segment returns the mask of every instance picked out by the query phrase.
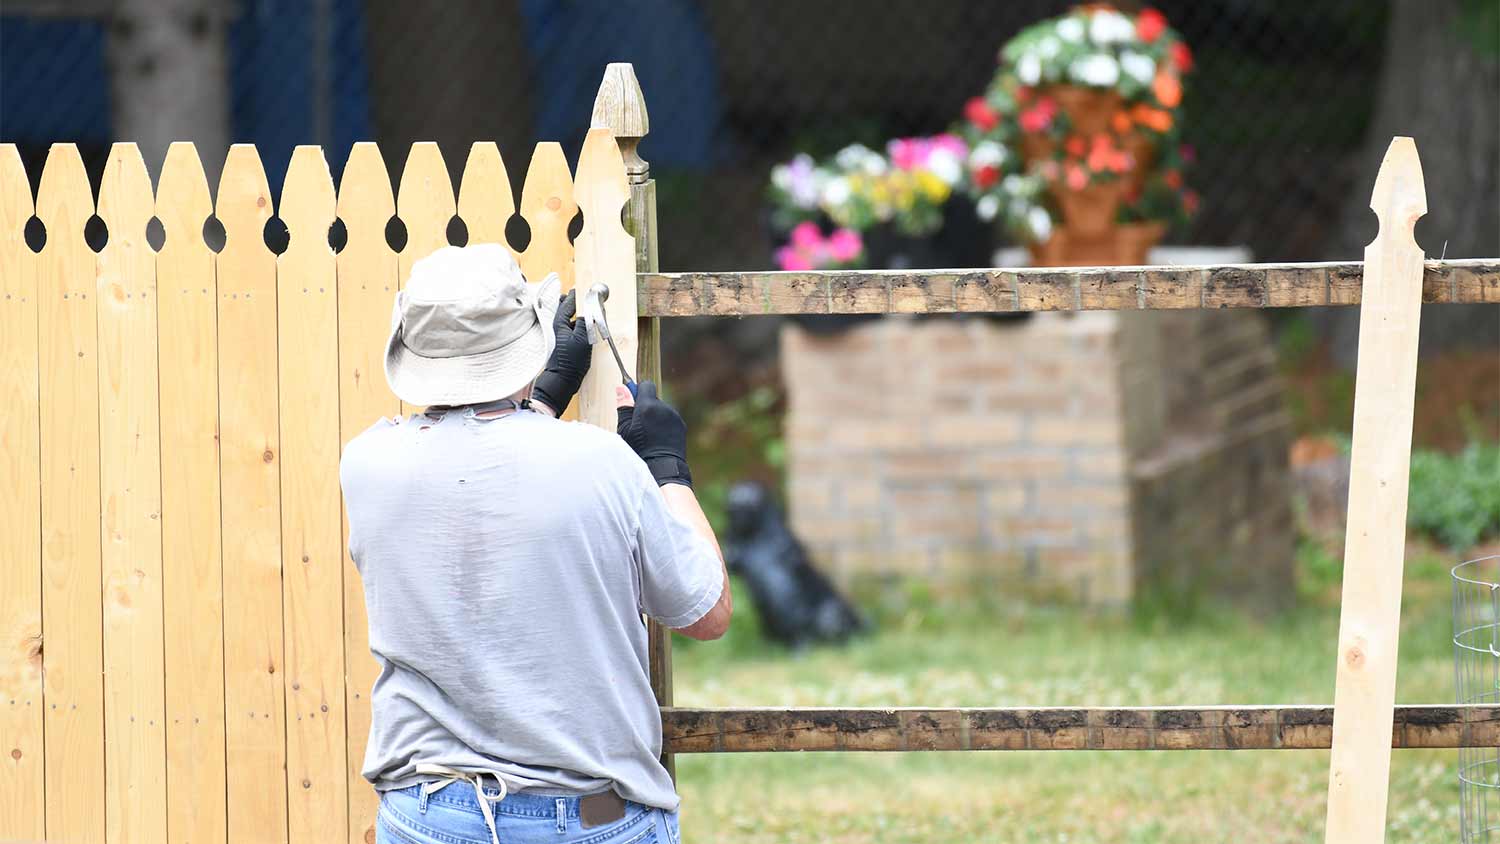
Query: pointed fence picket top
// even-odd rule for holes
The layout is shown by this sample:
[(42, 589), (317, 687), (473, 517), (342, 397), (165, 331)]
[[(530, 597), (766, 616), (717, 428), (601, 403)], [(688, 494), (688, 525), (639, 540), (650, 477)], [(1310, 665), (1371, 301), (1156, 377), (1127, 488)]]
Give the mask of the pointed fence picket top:
[[(38, 494), (10, 494), (8, 506), (0, 509), (0, 686), (9, 695), (6, 706), (0, 706), (0, 735), (5, 736), (4, 756), (0, 756), (0, 839), (43, 839), (45, 831), (42, 659), (41, 502)], [(34, 255), (24, 240), (24, 228), (34, 210), (30, 186), (15, 144), (0, 144), (0, 338), (0, 408), (0, 490), (27, 491), (40, 489), (38, 404), (37, 305)]]
[(573, 289), (575, 281), (574, 249), (568, 230), (579, 209), (574, 193), (573, 179), (561, 145), (555, 142), (540, 142), (534, 148), (522, 192), (521, 213), (530, 230), (530, 240), (519, 258), (521, 269), (529, 280), (538, 281), (553, 271), (559, 273), (562, 293)]
[(467, 244), (498, 243), (505, 245), (515, 255), (516, 251), (506, 238), (505, 227), (516, 209), (506, 167), (497, 145), (492, 142), (473, 142), (464, 168), (457, 203), (457, 212), (467, 228)]
[(38, 299), (40, 429), (48, 434), (41, 441), (44, 660), (46, 820), (47, 837), (59, 840), (99, 840), (105, 828), (102, 631), (100, 549), (98, 388), (95, 279), (96, 257), (84, 240), (84, 226), (95, 210), (89, 182), (75, 145), (53, 144), (44, 166), (36, 202), (36, 214), (46, 227), (47, 242), (35, 261)]
[(448, 244), (447, 227), (457, 210), (454, 194), (442, 153), (435, 142), (418, 142), (413, 144), (403, 169), (397, 196), (397, 214), (405, 225), (407, 240), (399, 255), (399, 276), (403, 284), (410, 275), (412, 264)]
[(217, 290), (214, 254), (203, 238), (204, 223), (214, 211), (204, 170), (193, 143), (179, 142), (169, 145), (158, 185), (155, 213), (163, 228), (164, 243), (156, 255), (161, 452), (162, 552), (167, 728), (166, 764), (168, 783), (168, 839), (214, 844), (226, 840), (226, 783), (219, 449)]
[[(584, 216), (583, 227), (574, 245), (578, 288), (586, 292), (593, 283), (607, 283), (611, 292), (604, 306), (605, 316), (622, 360), (632, 367), (637, 359), (637, 301), (635, 279), (634, 240), (621, 225), (621, 212), (630, 197), (621, 152), (607, 128), (590, 129), (580, 155), (574, 193)], [(615, 387), (621, 383), (621, 374), (607, 343), (595, 343), (590, 370), (578, 395), (579, 419), (612, 431), (616, 428)]]
[(273, 214), (271, 195), (260, 159), (252, 145), (233, 145), (228, 153), (216, 198), (216, 215), (225, 228), (225, 246), (217, 256), (221, 449), (227, 772), (229, 841), (284, 841), (287, 827), (284, 670), (279, 489), (280, 454), (277, 380), (276, 259), (264, 242), (264, 227)]
[(329, 168), (320, 146), (297, 146), (292, 154), (280, 200), (280, 215), (290, 234), (288, 248), (277, 260), (278, 348), (289, 353), (279, 354), (280, 488), (286, 668), (288, 838), (292, 843), (346, 840), (348, 782), (345, 773), (344, 665), (342, 648), (329, 645), (343, 640), (343, 554), (340, 529), (338, 321), (336, 259), (327, 237), (336, 215), (335, 192)]
[[(340, 438), (344, 445), (380, 418), (399, 415), (402, 405), (389, 390), (382, 366), (394, 298), (398, 289), (398, 257), (386, 241), (385, 228), (396, 209), (388, 171), (375, 143), (356, 143), (344, 168), (337, 196), (337, 210), (348, 239), (336, 258), (338, 295)], [(342, 520), (344, 552), (344, 642), (347, 743), (345, 769), (348, 797), (348, 844), (362, 844), (373, 839), (378, 799), (361, 774), (365, 745), (371, 722), (369, 694), (380, 669), (369, 652), (367, 616), (359, 574), (347, 552), (347, 524)]]
[(1345, 548), (1326, 834), (1328, 844), (1362, 844), (1384, 840), (1393, 726), (1409, 472), (1423, 279), (1423, 252), (1414, 239), (1414, 226), (1427, 209), (1422, 170), (1413, 139), (1399, 136), (1391, 141), (1376, 180), (1370, 205), (1380, 222), (1379, 235), (1365, 250)]
[(106, 838), (111, 841), (166, 840), (166, 803), (163, 600), (161, 559), (160, 472), (157, 366), (157, 316), (155, 255), (146, 240), (155, 202), (150, 178), (136, 144), (118, 143), (112, 146), (99, 191), (98, 215), (106, 225), (109, 237), (98, 257), (97, 300), (99, 369), (98, 386), (100, 433), (105, 706)]

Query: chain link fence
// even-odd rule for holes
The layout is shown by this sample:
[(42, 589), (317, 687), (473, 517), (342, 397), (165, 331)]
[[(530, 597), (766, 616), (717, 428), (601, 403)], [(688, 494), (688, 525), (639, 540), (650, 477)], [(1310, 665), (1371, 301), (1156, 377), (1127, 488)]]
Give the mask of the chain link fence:
[[(352, 141), (375, 138), (398, 169), (402, 148), (414, 140), (438, 139), (456, 176), (469, 140), (495, 138), (509, 153), (512, 177), (519, 180), (533, 139), (560, 139), (576, 156), (602, 67), (610, 60), (634, 61), (652, 113), (652, 132), (642, 148), (659, 182), (662, 267), (669, 269), (763, 268), (772, 265), (763, 199), (769, 167), (801, 150), (822, 156), (856, 140), (876, 147), (891, 137), (939, 132), (958, 118), (965, 100), (984, 89), (1000, 45), (1027, 24), (1068, 8), (1061, 0), (929, 3), (894, 0), (833, 0), (815, 4), (783, 0), (639, 0), (630, 4), (582, 0), (462, 0), (420, 5), (372, 0), (192, 0), (188, 3), (11, 1), (0, 12), (0, 139), (20, 143), (34, 179), (49, 142), (79, 141), (97, 179), (110, 140), (199, 139), (204, 152), (235, 140), (259, 145), (273, 186), (278, 184), (295, 143), (322, 143), (337, 173)], [(1353, 156), (1371, 119), (1390, 10), (1375, 0), (1166, 0), (1157, 4), (1192, 47), (1197, 60), (1185, 103), (1186, 137), (1199, 154), (1189, 179), (1204, 197), (1201, 215), (1174, 239), (1181, 243), (1247, 246), (1261, 260), (1324, 258), (1342, 199), (1353, 186)]]

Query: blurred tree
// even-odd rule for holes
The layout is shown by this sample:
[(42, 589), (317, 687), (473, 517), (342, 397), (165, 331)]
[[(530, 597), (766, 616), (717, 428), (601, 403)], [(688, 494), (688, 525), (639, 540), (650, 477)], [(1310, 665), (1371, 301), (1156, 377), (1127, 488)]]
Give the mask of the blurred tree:
[(111, 87), (114, 137), (138, 142), (149, 171), (159, 172), (168, 144), (177, 139), (196, 143), (211, 184), (215, 185), (230, 138), (229, 123), (230, 99), (227, 64), (226, 30), (229, 7), (224, 0), (166, 3), (155, 0), (120, 0), (112, 6), (108, 29), (107, 52)]
[(1357, 165), (1368, 175), (1347, 198), (1337, 257), (1358, 257), (1375, 232), (1374, 219), (1368, 207), (1370, 185), (1392, 135), (1414, 136), (1422, 159), (1429, 211), (1417, 229), (1430, 258), (1447, 257), (1492, 257), (1500, 253), (1500, 174), (1500, 10), (1496, 0), (1393, 0), (1375, 116)]

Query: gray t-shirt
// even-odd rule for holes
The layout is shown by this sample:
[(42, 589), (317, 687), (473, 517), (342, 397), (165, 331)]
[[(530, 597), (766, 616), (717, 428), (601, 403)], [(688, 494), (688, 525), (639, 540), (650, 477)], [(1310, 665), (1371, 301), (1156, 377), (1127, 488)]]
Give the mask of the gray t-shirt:
[(722, 589), (722, 569), (710, 545), (670, 511), (642, 461), (612, 432), (527, 411), (488, 419), (457, 409), (400, 421), (382, 420), (347, 444), (342, 456), (341, 481), (348, 515), (350, 553), (362, 576), (372, 651), (381, 669), (371, 695), (373, 721), (362, 772), (380, 790), (404, 788), (429, 778), (415, 774), (419, 762), (502, 775), (510, 788), (575, 794), (613, 788), (625, 799), (674, 811), (680, 801), (661, 763), (661, 717), (649, 685), (647, 637), (642, 611), (673, 628), (691, 625), (715, 605)]

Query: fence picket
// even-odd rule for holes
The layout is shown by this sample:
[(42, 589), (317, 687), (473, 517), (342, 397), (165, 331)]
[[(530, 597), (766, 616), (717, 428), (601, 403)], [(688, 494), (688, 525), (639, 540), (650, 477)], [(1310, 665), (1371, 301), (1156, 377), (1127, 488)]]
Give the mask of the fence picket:
[[(637, 287), (629, 281), (635, 274), (634, 240), (621, 225), (621, 211), (630, 197), (622, 155), (608, 128), (590, 129), (579, 158), (575, 194), (584, 215), (584, 224), (575, 244), (577, 283), (583, 289), (599, 281), (610, 285), (610, 296), (604, 307), (608, 324), (623, 361), (637, 361)], [(619, 370), (606, 343), (595, 344), (590, 371), (578, 394), (579, 419), (613, 431), (616, 425), (615, 386), (621, 383)]]
[(450, 179), (439, 146), (433, 142), (417, 142), (412, 145), (403, 170), (397, 195), (397, 212), (407, 230), (407, 242), (399, 254), (399, 276), (403, 281), (409, 277), (412, 264), (439, 248), (448, 245), (447, 226), (457, 210)]
[(108, 240), (98, 258), (97, 292), (101, 511), (105, 715), (106, 839), (110, 841), (164, 841), (166, 837), (165, 733), (157, 360), (156, 259), (146, 240), (146, 227), (153, 213), (154, 190), (136, 144), (115, 143), (111, 149), (99, 191), (98, 214), (108, 228)]
[(568, 238), (568, 228), (579, 209), (579, 203), (575, 200), (573, 179), (561, 145), (555, 142), (540, 142), (534, 149), (522, 190), (521, 213), (530, 228), (531, 237), (526, 249), (519, 257), (520, 268), (529, 280), (539, 280), (551, 272), (558, 272), (564, 294), (573, 288), (575, 279), (573, 261), (574, 247)]
[(336, 214), (332, 177), (320, 146), (297, 146), (291, 158), (281, 198), (281, 216), (290, 231), (289, 247), (277, 260), (278, 348), (297, 352), (280, 356), (282, 570), (285, 613), (288, 833), (291, 842), (343, 841), (347, 834), (343, 650), (328, 643), (342, 641), (342, 554), (340, 549), (338, 347), (335, 257), (327, 238)]
[[(339, 356), (339, 418), (341, 443), (347, 443), (380, 417), (400, 414), (400, 403), (387, 387), (383, 372), (384, 351), (393, 299), (397, 289), (398, 257), (385, 241), (384, 228), (396, 209), (387, 169), (375, 143), (355, 143), (338, 189), (337, 212), (347, 231), (347, 243), (337, 257)], [(372, 842), (378, 798), (361, 773), (371, 718), (369, 695), (379, 670), (369, 651), (367, 617), (360, 577), (347, 552), (347, 521), (343, 521), (344, 593), (344, 635), (347, 741), (348, 844)]]
[(48, 837), (68, 841), (102, 841), (104, 836), (103, 683), (100, 589), (97, 345), (94, 289), (96, 257), (83, 238), (84, 225), (94, 211), (90, 185), (75, 145), (53, 144), (44, 166), (35, 211), (46, 227), (47, 241), (36, 262), (39, 321), (40, 427), (48, 435), (41, 440), (45, 734), (46, 824)]
[(457, 207), (459, 215), (466, 225), (469, 243), (502, 243), (516, 256), (516, 251), (506, 238), (505, 226), (516, 209), (506, 167), (495, 142), (476, 142), (472, 144), (464, 169), (458, 195)]
[(176, 142), (169, 146), (158, 185), (155, 212), (166, 238), (156, 258), (161, 454), (162, 556), (167, 726), (167, 840), (217, 844), (226, 840), (226, 780), (218, 394), (215, 256), (202, 237), (203, 222), (214, 212), (203, 167), (192, 143)]
[(12, 491), (8, 505), (0, 510), (0, 644), (0, 780), (0, 839), (43, 839), (45, 832), (44, 815), (41, 562), (37, 339), (37, 303), (34, 255), (24, 242), (24, 227), (34, 209), (29, 183), (15, 144), (0, 144), (0, 338), (0, 407), (7, 408), (0, 416), (0, 489)]
[(216, 201), (216, 214), (225, 228), (226, 244), (217, 257), (220, 397), (227, 771), (229, 834), (230, 841), (284, 842), (286, 836), (285, 749), (279, 485), (279, 447), (277, 382), (276, 259), (264, 242), (263, 229), (274, 210), (264, 172), (254, 146), (235, 144), (227, 156)]

